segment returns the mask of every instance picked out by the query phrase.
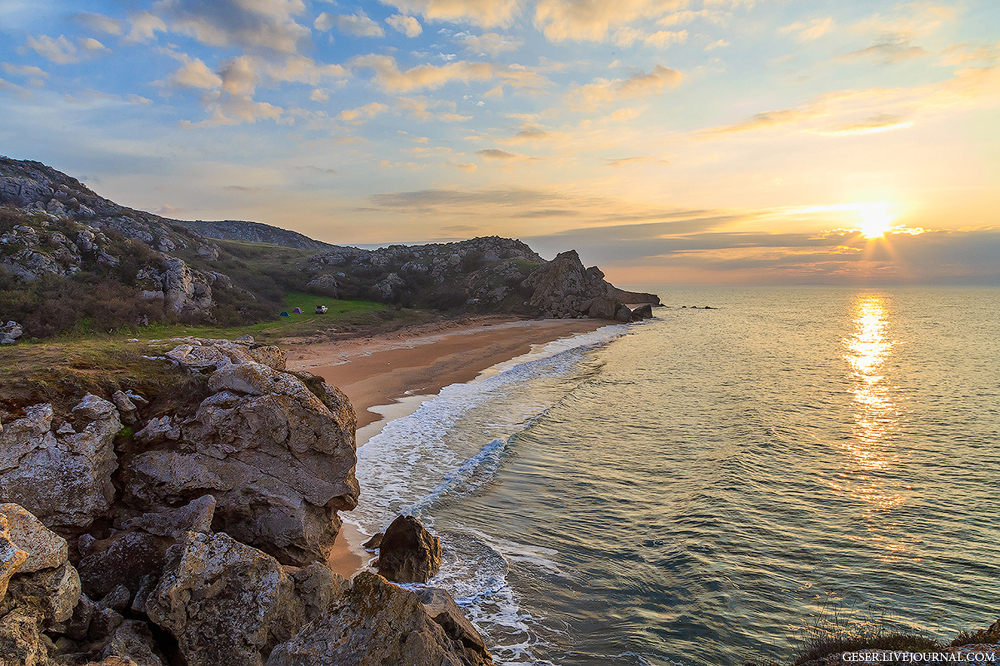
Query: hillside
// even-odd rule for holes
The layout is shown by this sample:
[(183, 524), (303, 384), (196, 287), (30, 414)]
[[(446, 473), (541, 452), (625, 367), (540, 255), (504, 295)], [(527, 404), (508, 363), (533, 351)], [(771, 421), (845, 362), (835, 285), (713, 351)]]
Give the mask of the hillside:
[(132, 329), (154, 323), (210, 323), (222, 326), (246, 325), (277, 318), (285, 307), (287, 293), (312, 294), (329, 299), (366, 299), (396, 306), (459, 313), (503, 313), (521, 316), (574, 317), (590, 316), (625, 321), (648, 315), (648, 307), (635, 314), (623, 303), (660, 303), (655, 295), (624, 292), (609, 284), (597, 267), (585, 268), (574, 250), (547, 261), (519, 241), (491, 236), (458, 242), (412, 246), (396, 245), (375, 250), (327, 245), (293, 232), (251, 222), (182, 222), (122, 206), (100, 196), (74, 178), (40, 163), (0, 157), (0, 320), (17, 322), (23, 336), (40, 338), (71, 331), (108, 331)]

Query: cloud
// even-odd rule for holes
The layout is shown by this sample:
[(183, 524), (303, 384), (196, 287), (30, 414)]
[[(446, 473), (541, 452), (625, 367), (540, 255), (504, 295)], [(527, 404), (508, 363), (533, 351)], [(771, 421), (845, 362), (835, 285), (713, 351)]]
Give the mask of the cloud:
[(518, 144), (532, 142), (546, 141), (551, 140), (562, 134), (560, 133), (555, 133), (537, 126), (527, 124), (523, 124), (515, 135), (506, 139), (501, 140), (500, 143), (509, 144)]
[(81, 48), (91, 53), (96, 54), (100, 53), (105, 54), (110, 54), (112, 51), (99, 41), (93, 38), (80, 38), (79, 43)]
[(390, 56), (372, 54), (353, 58), (349, 62), (350, 68), (369, 69), (375, 71), (375, 80), (385, 92), (398, 93), (421, 89), (437, 89), (450, 82), (457, 81), (466, 83), (479, 80), (487, 80), (493, 77), (493, 68), (490, 64), (459, 61), (441, 66), (425, 65), (415, 67), (405, 71), (400, 71), (394, 58)]
[(833, 29), (835, 21), (832, 16), (823, 18), (815, 18), (808, 22), (796, 22), (778, 29), (779, 34), (795, 34), (797, 40), (801, 42), (813, 41), (819, 38)]
[(466, 35), (457, 40), (467, 52), (477, 55), (488, 55), (494, 58), (498, 57), (500, 53), (517, 50), (523, 45), (523, 41), (505, 36), (492, 32), (479, 35)]
[(123, 31), (123, 21), (99, 14), (91, 13), (79, 13), (71, 16), (70, 19), (75, 22), (95, 30), (112, 35), (121, 35)]
[(926, 0), (915, 0), (917, 1), (896, 5), (891, 16), (884, 16), (878, 13), (853, 25), (852, 29), (857, 32), (887, 36), (890, 38), (911, 40), (917, 37), (930, 35), (944, 24), (953, 20), (961, 10), (959, 5), (938, 5)]
[(1, 67), (9, 74), (25, 77), (39, 78), (42, 79), (47, 78), (49, 74), (37, 66), (21, 65), (17, 65), (4, 62)]
[(258, 81), (258, 73), (252, 58), (245, 56), (225, 60), (218, 69), (218, 74), (221, 79), (221, 86), (223, 91), (234, 95), (251, 95), (255, 92), (255, 88)]
[(879, 64), (886, 65), (908, 59), (930, 55), (927, 51), (922, 48), (910, 45), (910, 39), (888, 39), (866, 48), (839, 56), (838, 60), (870, 59), (875, 61)]
[(601, 42), (607, 40), (614, 29), (620, 29), (637, 20), (658, 16), (685, 8), (687, 0), (621, 0), (614, 2), (567, 0), (538, 0), (535, 10), (534, 24), (550, 41), (557, 42), (568, 40)]
[(389, 106), (376, 102), (352, 109), (343, 111), (338, 115), (342, 120), (350, 122), (365, 122), (357, 119), (364, 118), (370, 119), (379, 114), (388, 110)]
[(310, 100), (315, 101), (323, 102), (328, 101), (330, 96), (328, 91), (319, 88), (315, 88), (310, 95)]
[(706, 51), (710, 51), (714, 50), (718, 48), (729, 47), (730, 43), (724, 39), (720, 39), (707, 45), (704, 49)]
[(314, 20), (314, 28), (321, 31), (329, 31), (336, 22), (336, 17), (328, 13), (323, 12)]
[(155, 39), (156, 32), (167, 32), (167, 26), (163, 19), (147, 11), (144, 11), (130, 18), (131, 24), (130, 30), (124, 41), (127, 43), (143, 43)]
[(965, 43), (955, 44), (946, 49), (942, 55), (942, 60), (945, 64), (952, 65), (960, 65), (972, 62), (980, 62), (987, 65), (994, 64), (1000, 61), (1000, 41), (995, 44), (977, 47)]
[(422, 32), (422, 26), (414, 17), (401, 14), (394, 14), (384, 20), (385, 22), (399, 32), (411, 38), (419, 36)]
[(928, 113), (947, 108), (995, 103), (1000, 94), (1000, 66), (995, 65), (988, 67), (959, 69), (950, 80), (909, 88), (879, 88), (835, 91), (818, 96), (798, 106), (758, 113), (743, 121), (730, 125), (708, 129), (703, 132), (704, 136), (722, 135), (764, 129), (790, 128), (823, 134), (851, 134), (911, 127), (917, 114)]
[(258, 102), (247, 96), (238, 95), (234, 96), (230, 95), (222, 97), (207, 106), (212, 115), (206, 120), (196, 123), (188, 121), (181, 121), (180, 126), (187, 129), (228, 125), (236, 125), (242, 122), (255, 123), (262, 119), (278, 120), (284, 111), (282, 108), (265, 102)]
[(466, 163), (464, 164), (455, 164), (454, 166), (459, 169), (469, 173), (473, 172), (477, 170), (477, 165), (473, 163)]
[(485, 28), (510, 25), (514, 18), (520, 14), (524, 0), (380, 0), (385, 4), (392, 6), (408, 14), (419, 14), (429, 21), (446, 21), (454, 23), (468, 23)]
[(304, 56), (292, 55), (287, 57), (282, 61), (263, 60), (257, 59), (258, 67), (267, 77), (276, 82), (288, 82), (305, 83), (316, 86), (322, 81), (330, 79), (347, 79), (350, 75), (348, 70), (337, 64), (318, 64), (313, 60)]
[(343, 33), (352, 35), (358, 37), (384, 37), (385, 33), (381, 26), (369, 17), (363, 10), (359, 10), (356, 14), (350, 15), (339, 15), (336, 20), (337, 28)]
[(476, 151), (476, 154), (488, 160), (513, 161), (521, 161), (531, 159), (524, 155), (499, 149), (483, 149)]
[(37, 54), (56, 64), (69, 64), (79, 62), (81, 58), (76, 48), (65, 36), (61, 35), (56, 39), (45, 35), (36, 38), (28, 34), (25, 46), (21, 49), (28, 48), (34, 50)]
[(652, 161), (655, 158), (648, 156), (632, 156), (634, 157), (618, 158), (612, 159), (602, 158), (603, 162), (612, 167), (616, 167), (628, 164), (644, 163)]
[(133, 105), (152, 105), (152, 100), (142, 96), (134, 94), (129, 94), (126, 99)]
[(168, 77), (167, 82), (173, 87), (191, 89), (215, 89), (221, 87), (224, 80), (214, 72), (201, 60), (184, 55), (180, 58), (185, 64)]
[(503, 98), (504, 95), (502, 85), (493, 88), (482, 94), (482, 98)]
[(641, 115), (642, 111), (637, 109), (625, 107), (617, 110), (607, 116), (606, 120), (613, 122), (627, 122)]
[(594, 83), (584, 85), (570, 91), (568, 95), (572, 107), (585, 110), (593, 110), (598, 104), (613, 102), (621, 99), (642, 98), (662, 93), (679, 85), (684, 77), (680, 72), (657, 64), (649, 74), (639, 72), (626, 79), (595, 79)]
[(216, 47), (231, 46), (282, 53), (296, 53), (309, 42), (310, 29), (295, 22), (294, 17), (306, 9), (302, 0), (198, 0), (157, 0), (153, 6), (154, 12), (169, 23), (171, 30), (191, 36), (203, 44)]
[(29, 90), (23, 87), (0, 78), (0, 91), (9, 91), (25, 99), (32, 97), (33, 93)]

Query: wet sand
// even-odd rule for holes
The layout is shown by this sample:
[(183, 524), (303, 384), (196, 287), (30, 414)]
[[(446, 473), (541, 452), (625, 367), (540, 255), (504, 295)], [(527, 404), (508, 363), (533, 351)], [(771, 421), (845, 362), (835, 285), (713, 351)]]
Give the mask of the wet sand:
[[(309, 371), (345, 392), (358, 413), (359, 447), (379, 430), (383, 421), (412, 411), (420, 402), (412, 396), (432, 396), (449, 384), (473, 381), (483, 370), (531, 351), (532, 347), (570, 336), (595, 330), (612, 322), (590, 319), (568, 320), (513, 320), (501, 318), (481, 318), (465, 324), (438, 324), (407, 329), (376, 337), (296, 345), (288, 347), (288, 369)], [(345, 522), (327, 562), (335, 572), (349, 578), (365, 568), (373, 556), (361, 546), (368, 538), (349, 522)], [(349, 519), (350, 513), (341, 515)]]

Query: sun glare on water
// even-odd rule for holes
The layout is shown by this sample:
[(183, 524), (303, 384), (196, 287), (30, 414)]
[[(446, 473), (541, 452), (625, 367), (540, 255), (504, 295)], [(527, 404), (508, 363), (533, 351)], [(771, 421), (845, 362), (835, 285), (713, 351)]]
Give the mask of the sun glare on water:
[(861, 225), (860, 230), (865, 238), (872, 239), (884, 237), (885, 233), (889, 232), (892, 228), (892, 223), (895, 219), (893, 215), (889, 212), (887, 204), (877, 203), (860, 205), (858, 209), (861, 219)]

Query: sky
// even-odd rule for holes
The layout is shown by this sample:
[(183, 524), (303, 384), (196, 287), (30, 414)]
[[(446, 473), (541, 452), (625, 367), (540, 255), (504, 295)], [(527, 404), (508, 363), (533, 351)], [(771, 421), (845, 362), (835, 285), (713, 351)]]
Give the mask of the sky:
[(489, 235), (521, 238), (547, 258), (571, 247), (623, 286), (719, 284), (1000, 284), (1000, 13), (996, 1), (761, 0), (238, 0), (0, 0), (0, 155), (41, 161), (80, 179), (100, 194), (121, 204), (179, 219), (249, 219), (290, 229), (336, 244), (447, 241)]

